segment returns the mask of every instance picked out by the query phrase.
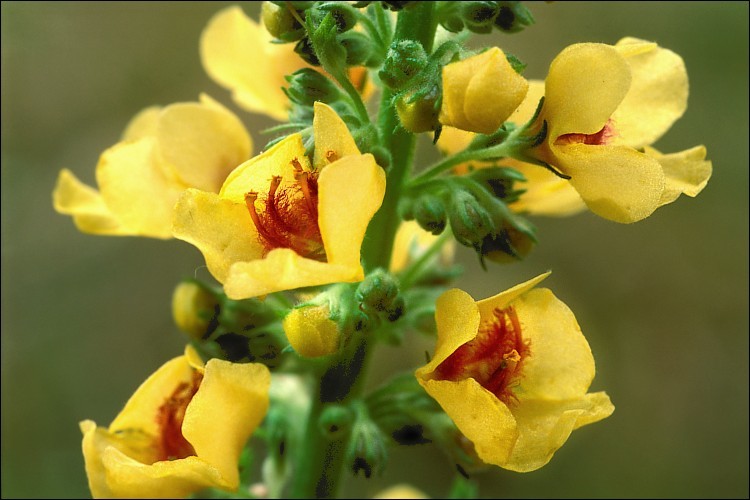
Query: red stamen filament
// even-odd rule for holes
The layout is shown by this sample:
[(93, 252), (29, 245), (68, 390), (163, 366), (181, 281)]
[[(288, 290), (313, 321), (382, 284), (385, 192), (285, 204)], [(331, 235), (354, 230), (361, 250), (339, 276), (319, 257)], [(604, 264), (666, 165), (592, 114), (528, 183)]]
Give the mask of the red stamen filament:
[(192, 446), (185, 438), (182, 433), (182, 424), (184, 419), (186, 408), (196, 393), (202, 380), (202, 374), (195, 370), (191, 382), (184, 382), (178, 385), (174, 391), (158, 409), (156, 418), (159, 429), (157, 445), (158, 450), (157, 461), (180, 459), (195, 455), (195, 451)]
[(521, 326), (514, 309), (510, 307), (504, 309), (496, 309), (493, 313), (493, 318), (480, 325), (477, 335), (474, 339), (461, 346), (436, 368), (437, 379), (457, 381), (472, 377), (483, 387), (494, 394), (497, 398), (507, 405), (515, 404), (518, 400), (512, 391), (522, 373), (522, 364), (530, 353), (530, 343), (522, 338)]
[(274, 176), (271, 180), (267, 196), (262, 201), (263, 207), (259, 210), (256, 204), (258, 193), (249, 191), (245, 196), (245, 201), (252, 220), (257, 230), (261, 242), (267, 252), (276, 248), (289, 248), (304, 257), (325, 261), (325, 253), (318, 225), (318, 201), (317, 178), (315, 172), (304, 171), (299, 161), (295, 158), (291, 163), (295, 171), (295, 183), (283, 188), (281, 176)]

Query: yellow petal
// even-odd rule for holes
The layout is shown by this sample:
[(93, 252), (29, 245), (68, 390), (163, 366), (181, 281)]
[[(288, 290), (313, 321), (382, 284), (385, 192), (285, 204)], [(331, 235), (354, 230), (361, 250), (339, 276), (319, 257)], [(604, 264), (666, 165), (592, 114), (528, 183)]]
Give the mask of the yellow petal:
[(527, 399), (575, 399), (586, 393), (595, 375), (594, 359), (589, 346), (571, 310), (548, 289), (533, 289), (516, 298), (512, 304), (521, 323), (523, 339), (530, 341), (530, 356), (524, 362), (520, 387), (514, 392), (519, 398)]
[(658, 161), (628, 147), (578, 144), (570, 144), (554, 148), (554, 165), (571, 177), (570, 182), (580, 195), (591, 211), (604, 218), (622, 223), (632, 223), (643, 219), (651, 214), (658, 206), (665, 184), (665, 176)]
[(252, 191), (266, 195), (272, 176), (279, 176), (289, 180), (294, 180), (295, 169), (292, 164), (292, 160), (297, 160), (304, 170), (310, 170), (309, 161), (306, 157), (301, 135), (295, 133), (285, 138), (263, 153), (254, 157), (240, 165), (228, 175), (219, 193), (222, 198), (241, 204), (245, 204), (245, 194)]
[[(389, 268), (392, 273), (396, 273), (405, 269), (411, 263), (418, 259), (436, 243), (439, 237), (421, 228), (416, 221), (403, 221), (400, 225), (395, 235), (391, 260)], [(453, 261), (455, 250), (455, 246), (453, 241), (449, 241), (444, 243), (439, 255), (441, 265), (450, 265)]]
[(102, 198), (109, 209), (131, 234), (167, 239), (171, 237), (172, 209), (179, 195), (186, 186), (178, 182), (169, 175), (159, 155), (156, 143), (153, 138), (143, 138), (135, 142), (120, 143), (106, 150), (101, 156), (96, 169), (96, 175)]
[(81, 231), (86, 233), (106, 235), (125, 235), (129, 233), (105, 204), (99, 192), (93, 188), (80, 182), (70, 170), (64, 168), (60, 173), (53, 194), (53, 206), (58, 213), (72, 215), (77, 228)]
[(428, 394), (435, 399), (451, 418), (458, 428), (474, 445), (477, 454), (484, 462), (497, 465), (506, 464), (518, 436), (516, 420), (508, 407), (480, 385), (475, 379), (469, 378), (456, 382), (444, 380), (425, 380), (417, 378)]
[(528, 82), (513, 69), (502, 50), (494, 46), (486, 52), (487, 58), (485, 62), (472, 77), (465, 91), (464, 112), (474, 131), (487, 134), (494, 132), (513, 112), (523, 100), (528, 89)]
[(623, 38), (614, 47), (625, 56), (632, 75), (632, 84), (627, 94), (613, 115), (617, 143), (621, 143), (637, 149), (654, 143), (683, 115), (687, 107), (688, 91), (688, 75), (682, 58), (674, 52), (634, 38)]
[(258, 257), (257, 260), (246, 259), (242, 261), (236, 261), (230, 268), (224, 282), (224, 290), (228, 297), (235, 300), (260, 296), (279, 291), (339, 282), (355, 282), (364, 278), (361, 266), (353, 267), (349, 266), (335, 265), (302, 257), (289, 248), (278, 248), (271, 251), (263, 258)]
[(258, 238), (258, 234), (244, 202), (237, 203), (221, 198), (216, 194), (190, 189), (184, 192), (175, 206), (173, 231), (174, 237), (192, 244), (200, 250), (204, 257), (209, 271), (220, 282), (225, 282), (230, 267), (234, 262), (257, 259), (263, 257), (264, 249)]
[(585, 204), (578, 193), (568, 181), (559, 177), (543, 167), (510, 159), (505, 159), (503, 164), (516, 169), (524, 175), (527, 181), (517, 184), (517, 188), (525, 190), (518, 200), (508, 206), (514, 211), (534, 215), (563, 217), (576, 214), (586, 209)]
[(286, 120), (289, 107), (288, 99), (281, 89), (287, 84), (283, 77), (307, 65), (293, 50), (294, 44), (271, 44), (271, 37), (261, 25), (246, 16), (241, 7), (231, 6), (220, 11), (211, 19), (201, 35), (200, 45), (201, 59), (204, 67), (211, 78), (221, 85), (231, 90), (234, 100), (241, 106), (249, 111), (263, 113), (277, 120)]
[(519, 126), (526, 124), (534, 115), (541, 99), (545, 94), (545, 85), (544, 81), (536, 80), (528, 80), (528, 90), (524, 99), (518, 107), (509, 118), (509, 120), (514, 122)]
[(418, 378), (431, 378), (433, 371), (459, 347), (476, 337), (480, 323), (480, 315), (479, 310), (473, 298), (467, 293), (459, 289), (450, 289), (442, 294), (436, 301), (436, 310), (437, 338), (435, 352), (430, 361), (424, 366), (417, 369), (416, 374)]
[(318, 180), (318, 224), (329, 264), (349, 267), (357, 270), (357, 275), (361, 274), (360, 259), (360, 250), (368, 224), (381, 205), (385, 192), (385, 172), (376, 164), (372, 154), (345, 157), (330, 164), (321, 171)]
[(133, 141), (142, 138), (156, 135), (157, 126), (160, 114), (163, 108), (158, 106), (153, 106), (144, 109), (133, 117), (126, 127), (122, 135), (122, 141)]
[(477, 307), (483, 321), (493, 318), (493, 311), (496, 309), (504, 309), (512, 302), (525, 293), (532, 289), (551, 274), (551, 270), (536, 277), (526, 281), (496, 295), (477, 302)]
[(525, 400), (512, 410), (518, 426), (518, 438), (506, 463), (500, 464), (503, 468), (519, 472), (528, 472), (538, 469), (548, 463), (555, 452), (566, 442), (572, 431), (584, 425), (598, 421), (610, 415), (615, 409), (604, 392), (583, 395), (585, 396), (570, 400)]
[(627, 94), (631, 81), (630, 67), (624, 57), (614, 47), (604, 44), (582, 43), (572, 45), (563, 50), (552, 62), (545, 83), (545, 99), (543, 117), (548, 120), (550, 141), (554, 141), (558, 136), (569, 133), (594, 134), (602, 129)]
[(236, 116), (213, 101), (210, 105), (199, 103), (180, 103), (165, 107), (159, 117), (155, 136), (164, 159), (173, 169), (184, 184), (206, 191), (218, 192), (228, 174), (249, 157), (252, 145), (250, 137), (242, 124)]
[(270, 372), (266, 366), (258, 363), (232, 363), (214, 358), (206, 362), (204, 375), (198, 391), (187, 406), (182, 428), (183, 435), (192, 445), (198, 457), (216, 468), (229, 489), (234, 490), (239, 486), (239, 479), (237, 467), (240, 454), (246, 442), (265, 416), (269, 403)]
[(658, 161), (662, 168), (666, 177), (666, 186), (659, 203), (660, 206), (673, 202), (682, 194), (692, 197), (697, 196), (707, 184), (712, 174), (712, 162), (705, 160), (706, 150), (705, 146), (698, 146), (681, 152), (664, 155), (650, 147), (645, 147), (645, 153)]
[(516, 108), (524, 98), (528, 87), (527, 81), (513, 69), (501, 49), (494, 47), (484, 52), (460, 61), (448, 64), (443, 69), (442, 77), (443, 83), (443, 99), (440, 114), (441, 123), (464, 130), (488, 134), (494, 132)]
[(290, 344), (299, 355), (307, 357), (319, 357), (335, 353), (338, 349), (340, 338), (337, 324), (330, 319), (330, 308), (326, 305), (306, 305), (294, 309), (283, 319), (283, 327)]
[(315, 169), (320, 169), (335, 160), (351, 155), (360, 155), (360, 152), (345, 123), (331, 107), (321, 102), (315, 102), (314, 107), (313, 129), (314, 133), (315, 145), (313, 164)]
[(475, 135), (473, 132), (466, 131), (450, 126), (444, 126), (441, 132), (437, 145), (438, 149), (444, 154), (454, 154), (459, 152), (469, 146)]

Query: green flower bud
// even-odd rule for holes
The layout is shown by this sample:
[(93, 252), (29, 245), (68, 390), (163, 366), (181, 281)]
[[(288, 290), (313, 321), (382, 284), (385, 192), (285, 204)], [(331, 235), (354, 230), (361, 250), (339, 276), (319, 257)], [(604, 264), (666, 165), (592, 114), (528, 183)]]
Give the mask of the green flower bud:
[(397, 11), (402, 10), (411, 6), (417, 3), (416, 1), (381, 1), (383, 7), (392, 11)]
[(388, 51), (382, 68), (378, 74), (382, 82), (390, 88), (395, 90), (399, 89), (414, 76), (426, 67), (428, 61), (428, 57), (423, 47), (419, 42), (412, 40), (401, 40), (392, 44)]
[(377, 269), (366, 277), (359, 285), (355, 293), (356, 299), (361, 303), (364, 310), (386, 311), (394, 302), (398, 295), (399, 291), (398, 281), (390, 274), (381, 269)]
[(529, 226), (519, 224), (520, 221), (516, 218), (516, 227), (509, 224), (504, 226), (499, 234), (489, 234), (482, 240), (480, 251), (483, 257), (497, 263), (508, 263), (523, 259), (530, 253), (536, 243), (536, 239), (533, 232), (533, 228)]
[(280, 40), (291, 42), (301, 39), (305, 33), (304, 27), (299, 22), (289, 9), (284, 5), (280, 6), (274, 3), (266, 1), (262, 3), (261, 12), (261, 18), (266, 29), (271, 35)]
[(339, 43), (346, 49), (346, 63), (350, 66), (355, 66), (364, 64), (369, 58), (373, 52), (372, 44), (369, 38), (364, 34), (356, 32), (349, 32), (342, 35), (338, 38)]
[(450, 223), (455, 239), (460, 243), (466, 246), (473, 247), (480, 245), (486, 235), (492, 231), (493, 225), (490, 215), (474, 196), (462, 190), (454, 192), (452, 203), (450, 218)]
[(309, 37), (305, 36), (297, 42), (293, 51), (298, 54), (304, 61), (313, 66), (320, 66), (321, 64), (316, 54), (312, 43)]
[(330, 404), (325, 407), (321, 413), (318, 422), (319, 429), (323, 435), (331, 439), (337, 439), (347, 434), (351, 429), (354, 418), (354, 414), (351, 409), (345, 406), (337, 404)]
[(415, 219), (421, 227), (435, 235), (442, 233), (446, 225), (446, 212), (443, 201), (437, 196), (430, 194), (424, 194), (413, 203), (412, 211)]
[(515, 1), (505, 1), (503, 2), (497, 2), (499, 10), (494, 22), (495, 27), (503, 31), (510, 33), (514, 33), (522, 30), (535, 22), (531, 13), (521, 2)]
[(202, 287), (192, 282), (185, 282), (178, 284), (173, 293), (172, 302), (173, 318), (177, 326), (195, 340), (205, 339), (219, 326), (216, 320), (219, 309), (219, 304), (215, 296)]
[(357, 10), (346, 2), (321, 2), (316, 8), (317, 13), (312, 14), (317, 25), (328, 12), (333, 16), (338, 32), (343, 33), (349, 31), (356, 25), (357, 19)]
[(479, 1), (460, 2), (461, 14), (468, 25), (479, 26), (489, 26), (491, 29), (496, 16), (498, 15), (499, 9), (497, 2)]
[(404, 298), (402, 296), (398, 296), (385, 311), (386, 317), (390, 322), (394, 322), (403, 316), (406, 310), (406, 306)]
[(312, 106), (316, 101), (320, 101), (328, 103), (337, 99), (340, 94), (338, 87), (328, 78), (319, 72), (311, 68), (303, 68), (285, 77), (290, 84), (286, 91), (287, 94), (293, 102), (303, 105)]

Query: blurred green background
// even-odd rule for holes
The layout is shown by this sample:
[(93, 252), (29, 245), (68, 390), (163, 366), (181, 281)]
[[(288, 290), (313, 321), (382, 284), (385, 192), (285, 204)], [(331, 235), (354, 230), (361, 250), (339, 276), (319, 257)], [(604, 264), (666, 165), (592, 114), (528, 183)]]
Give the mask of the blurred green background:
[[(698, 199), (681, 198), (638, 224), (623, 226), (587, 214), (565, 219), (534, 219), (542, 243), (523, 263), (481, 270), (471, 250), (458, 249), (466, 273), (457, 284), (479, 300), (551, 268), (553, 275), (544, 283), (574, 310), (596, 356), (598, 371), (592, 390), (606, 390), (617, 408), (612, 418), (577, 431), (544, 469), (526, 475), (495, 469), (476, 475), (483, 497), (748, 497), (748, 2), (530, 2), (537, 24), (520, 34), (477, 37), (473, 43), (494, 43), (528, 63), (526, 77), (543, 79), (550, 61), (567, 44), (584, 41), (614, 43), (624, 35), (653, 40), (683, 56), (690, 76), (691, 94), (687, 113), (655, 147), (670, 153), (704, 143), (714, 166), (713, 178)], [(199, 63), (198, 36), (210, 17), (229, 2), (2, 2), (2, 497), (88, 497), (77, 422), (87, 417), (107, 426), (140, 382), (166, 360), (182, 353), (185, 340), (171, 321), (170, 302), (173, 285), (203, 264), (198, 251), (183, 242), (92, 236), (78, 233), (70, 219), (52, 211), (51, 194), (58, 171), (65, 166), (90, 183), (99, 153), (116, 142), (128, 118), (147, 105), (196, 100), (202, 90), (233, 107), (253, 132), (258, 148), (266, 141), (256, 132), (274, 122), (237, 110), (223, 90), (208, 79)], [(350, 480), (344, 494), (370, 496), (385, 484), (410, 481), (432, 496), (444, 496), (453, 472), (451, 463), (429, 446), (393, 450), (391, 466), (379, 480)], [(418, 338), (402, 349), (382, 348), (373, 380), (420, 363), (431, 341)], [(245, 3), (247, 12), (258, 13), (259, 3)]]

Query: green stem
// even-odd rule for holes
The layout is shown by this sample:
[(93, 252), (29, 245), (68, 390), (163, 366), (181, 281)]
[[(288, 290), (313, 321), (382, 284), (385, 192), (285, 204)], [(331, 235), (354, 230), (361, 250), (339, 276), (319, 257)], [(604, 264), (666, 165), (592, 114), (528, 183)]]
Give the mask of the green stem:
[[(384, 91), (382, 95), (378, 125), (382, 145), (391, 153), (391, 165), (387, 174), (386, 191), (382, 205), (369, 225), (362, 252), (364, 267), (368, 272), (379, 267), (387, 269), (389, 265), (396, 231), (401, 221), (398, 212), (398, 206), (404, 184), (412, 168), (416, 139), (416, 135), (399, 126), (399, 121), (390, 91)], [(400, 11), (394, 37), (395, 41), (410, 39), (421, 42), (427, 53), (431, 52), (438, 21), (434, 15), (435, 2), (419, 2), (411, 7)]]

